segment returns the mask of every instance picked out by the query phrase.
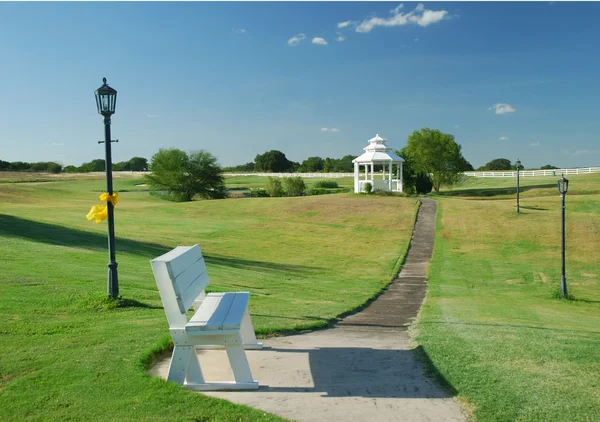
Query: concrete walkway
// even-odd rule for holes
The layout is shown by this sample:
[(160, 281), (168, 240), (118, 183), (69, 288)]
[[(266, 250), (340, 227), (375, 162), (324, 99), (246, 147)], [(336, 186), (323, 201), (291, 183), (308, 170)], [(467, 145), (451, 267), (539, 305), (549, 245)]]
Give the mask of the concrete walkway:
[[(306, 334), (281, 337), (265, 340), (265, 350), (247, 352), (253, 375), (260, 383), (259, 391), (227, 392), (211, 392), (206, 394), (255, 407), (296, 421), (461, 421), (465, 419), (456, 400), (434, 385), (432, 381), (424, 376), (422, 367), (414, 358), (407, 328), (416, 316), (426, 293), (427, 286), (425, 280), (428, 262), (431, 257), (434, 239), (436, 204), (434, 200), (422, 199), (409, 252), (401, 272), (388, 289), (365, 309), (340, 321), (332, 328)], [(206, 379), (233, 379), (224, 351), (202, 351), (200, 359)], [(154, 375), (165, 377), (170, 359), (166, 359), (151, 370)]]

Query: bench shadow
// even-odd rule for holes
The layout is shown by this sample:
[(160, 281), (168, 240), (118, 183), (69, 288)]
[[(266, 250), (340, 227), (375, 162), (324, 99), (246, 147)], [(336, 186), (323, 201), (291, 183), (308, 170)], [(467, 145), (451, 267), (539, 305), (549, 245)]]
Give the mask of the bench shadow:
[[(269, 350), (284, 354), (291, 353), (307, 354), (313, 383), (313, 387), (282, 387), (261, 385), (259, 390), (265, 392), (315, 392), (322, 393), (322, 397), (406, 398), (451, 398), (458, 393), (437, 370), (422, 347), (412, 350), (379, 349), (354, 347), (327, 347), (311, 349), (288, 349), (274, 348)], [(442, 387), (436, 385), (434, 378)], [(429, 379), (425, 374), (429, 374)]]
[[(437, 192), (436, 191), (435, 196), (460, 197), (490, 197), (502, 195), (516, 195), (517, 191), (516, 185), (515, 187), (489, 188), (485, 188), (461, 189)], [(518, 190), (522, 193), (528, 190), (546, 188), (556, 188), (556, 184), (552, 183), (533, 185), (525, 186), (521, 186)]]
[(308, 275), (308, 273), (316, 271), (321, 271), (321, 269), (317, 267), (293, 264), (295, 265), (243, 259), (203, 253), (203, 255), (208, 265), (215, 265), (247, 270), (254, 271), (277, 271), (289, 273), (296, 275)]

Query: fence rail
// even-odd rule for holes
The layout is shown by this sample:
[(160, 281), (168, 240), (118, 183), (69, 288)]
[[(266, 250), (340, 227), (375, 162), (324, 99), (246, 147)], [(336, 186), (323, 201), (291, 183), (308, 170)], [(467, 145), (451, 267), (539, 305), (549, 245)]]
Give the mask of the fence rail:
[[(563, 175), (583, 174), (600, 173), (600, 167), (588, 167), (586, 168), (558, 169), (544, 170), (522, 170), (519, 172), (521, 177), (557, 176)], [(485, 171), (483, 172), (464, 172), (464, 175), (474, 177), (516, 177), (518, 172), (514, 171), (505, 172), (491, 171)]]

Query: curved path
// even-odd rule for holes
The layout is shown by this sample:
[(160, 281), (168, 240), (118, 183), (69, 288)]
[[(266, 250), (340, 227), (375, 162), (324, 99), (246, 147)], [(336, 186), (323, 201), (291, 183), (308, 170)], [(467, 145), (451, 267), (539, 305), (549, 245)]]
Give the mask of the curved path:
[[(386, 291), (361, 312), (347, 317), (329, 329), (306, 334), (281, 337), (265, 340), (265, 350), (247, 352), (253, 375), (260, 383), (259, 391), (235, 392), (211, 392), (205, 394), (258, 408), (296, 421), (461, 421), (465, 419), (457, 401), (424, 376), (422, 365), (415, 360), (407, 328), (417, 315), (426, 293), (427, 286), (425, 282), (428, 262), (433, 250), (436, 208), (436, 201), (422, 198), (408, 255), (402, 270)], [(233, 378), (218, 372), (229, 367), (224, 353), (219, 351), (203, 351), (201, 361), (207, 379)], [(166, 377), (169, 358), (152, 369), (154, 375)]]

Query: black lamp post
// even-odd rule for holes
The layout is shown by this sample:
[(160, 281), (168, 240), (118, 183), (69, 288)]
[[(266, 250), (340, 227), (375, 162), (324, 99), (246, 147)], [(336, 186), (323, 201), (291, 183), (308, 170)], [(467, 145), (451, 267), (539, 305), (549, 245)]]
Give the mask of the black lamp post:
[(566, 297), (568, 293), (567, 292), (566, 278), (565, 265), (565, 199), (568, 189), (568, 185), (569, 181), (563, 175), (561, 179), (558, 180), (558, 189), (561, 196), (562, 220), (562, 235), (561, 239), (562, 249), (562, 263), (561, 278), (560, 293), (562, 297)]
[[(95, 94), (98, 112), (104, 116), (105, 134), (105, 158), (106, 180), (106, 190), (109, 195), (113, 195), (112, 176), (111, 142), (112, 142), (110, 129), (111, 121), (111, 116), (115, 111), (117, 91), (106, 84), (106, 78), (103, 78), (103, 85), (95, 91)], [(114, 211), (112, 201), (107, 201), (108, 221), (108, 248), (109, 252), (108, 275), (108, 295), (113, 298), (117, 298), (119, 293), (117, 267), (118, 265), (115, 259)]]
[(516, 211), (518, 215), (520, 211), (519, 199), (520, 189), (520, 179), (519, 179), (521, 163), (519, 159), (518, 158), (516, 162), (517, 174), (517, 200)]

